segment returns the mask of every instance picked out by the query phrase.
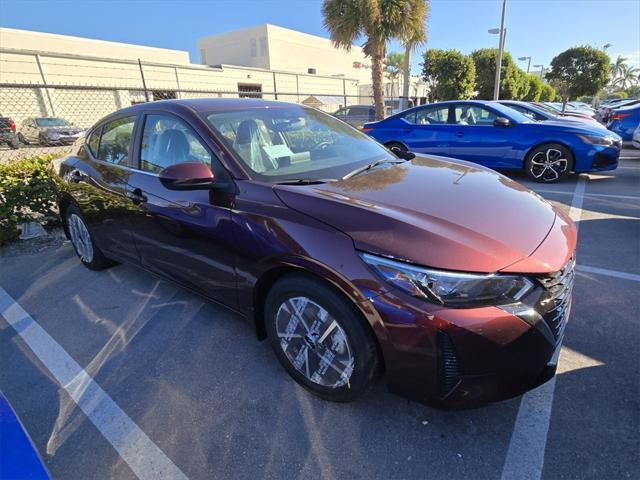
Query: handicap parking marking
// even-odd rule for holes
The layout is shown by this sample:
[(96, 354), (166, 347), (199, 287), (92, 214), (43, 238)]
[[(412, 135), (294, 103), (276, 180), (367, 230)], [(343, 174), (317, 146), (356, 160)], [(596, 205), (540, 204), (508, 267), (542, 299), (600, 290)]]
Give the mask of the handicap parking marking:
[[(551, 380), (522, 396), (517, 416), (504, 463), (501, 480), (523, 479), (530, 480), (539, 480), (542, 475), (546, 445), (551, 416), (556, 380), (555, 375)], [(576, 184), (568, 216), (576, 223), (576, 229), (579, 228), (582, 212), (587, 177), (580, 175)]]
[(167, 479), (186, 480), (186, 476), (144, 432), (64, 349), (0, 286), (0, 314), (15, 330), (19, 336), (104, 437), (109, 442), (138, 478), (145, 480)]

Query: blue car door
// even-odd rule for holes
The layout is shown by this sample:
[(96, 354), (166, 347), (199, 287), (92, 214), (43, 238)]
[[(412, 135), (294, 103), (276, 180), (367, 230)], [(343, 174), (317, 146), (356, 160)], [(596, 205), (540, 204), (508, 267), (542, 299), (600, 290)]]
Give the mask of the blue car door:
[(512, 168), (521, 166), (514, 156), (515, 129), (515, 125), (507, 127), (494, 125), (495, 119), (499, 117), (498, 113), (482, 105), (461, 103), (454, 106), (451, 113), (451, 126), (453, 130), (450, 151), (452, 157), (474, 162), (492, 168)]
[(400, 140), (408, 147), (410, 151), (421, 153), (428, 153), (436, 155), (450, 156), (450, 148), (454, 126), (448, 123), (449, 111), (449, 104), (442, 105), (433, 105), (410, 111), (403, 118), (402, 122), (406, 124), (402, 131)]

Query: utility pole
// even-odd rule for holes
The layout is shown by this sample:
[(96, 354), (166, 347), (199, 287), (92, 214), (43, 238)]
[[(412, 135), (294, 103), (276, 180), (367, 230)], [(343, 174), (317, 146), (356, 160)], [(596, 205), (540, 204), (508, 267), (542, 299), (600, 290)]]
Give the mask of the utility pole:
[(505, 37), (506, 35), (504, 25), (506, 6), (506, 0), (503, 0), (502, 6), (502, 10), (500, 31), (499, 48), (496, 67), (496, 73), (494, 87), (494, 93), (493, 100), (499, 100), (499, 92), (501, 72), (501, 65), (503, 53)]

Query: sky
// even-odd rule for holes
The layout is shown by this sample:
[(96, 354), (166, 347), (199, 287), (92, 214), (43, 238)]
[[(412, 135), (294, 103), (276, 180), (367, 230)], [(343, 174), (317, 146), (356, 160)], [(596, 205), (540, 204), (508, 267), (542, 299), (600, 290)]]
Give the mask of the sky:
[[(325, 37), (329, 37), (322, 23), (321, 0), (300, 0), (292, 1), (270, 0), (70, 0), (0, 0), (0, 26), (182, 50), (189, 50), (192, 63), (200, 63), (196, 40), (201, 37), (269, 23)], [(608, 51), (613, 60), (619, 55), (629, 58), (629, 63), (640, 66), (640, 0), (507, 0), (505, 27), (507, 32), (505, 49), (515, 57), (532, 56), (531, 66), (541, 64), (547, 67), (555, 55), (572, 46), (589, 45), (599, 48), (608, 43), (612, 44)], [(478, 48), (497, 47), (498, 36), (487, 33), (487, 29), (499, 27), (502, 0), (432, 0), (427, 26), (428, 42), (417, 50), (420, 55), (427, 48), (456, 48), (467, 54)], [(419, 71), (421, 59), (416, 55), (413, 62), (413, 72)], [(388, 51), (401, 51), (399, 45), (395, 42), (388, 46)], [(526, 62), (518, 62), (526, 70)]]

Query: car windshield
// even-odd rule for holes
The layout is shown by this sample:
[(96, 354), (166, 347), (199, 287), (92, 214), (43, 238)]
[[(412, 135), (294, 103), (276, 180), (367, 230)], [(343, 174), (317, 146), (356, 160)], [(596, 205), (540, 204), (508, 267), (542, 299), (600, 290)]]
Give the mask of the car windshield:
[(284, 105), (205, 113), (204, 117), (247, 167), (252, 178), (276, 183), (289, 180), (338, 179), (355, 169), (378, 160), (397, 160), (390, 152), (369, 137), (341, 121), (319, 111), (302, 106)]
[(69, 126), (70, 124), (65, 120), (61, 118), (36, 118), (36, 124), (40, 127), (52, 127)]
[(501, 114), (519, 123), (528, 123), (533, 121), (530, 117), (526, 116), (518, 111), (509, 107), (498, 103), (493, 103), (495, 104), (490, 105)]

